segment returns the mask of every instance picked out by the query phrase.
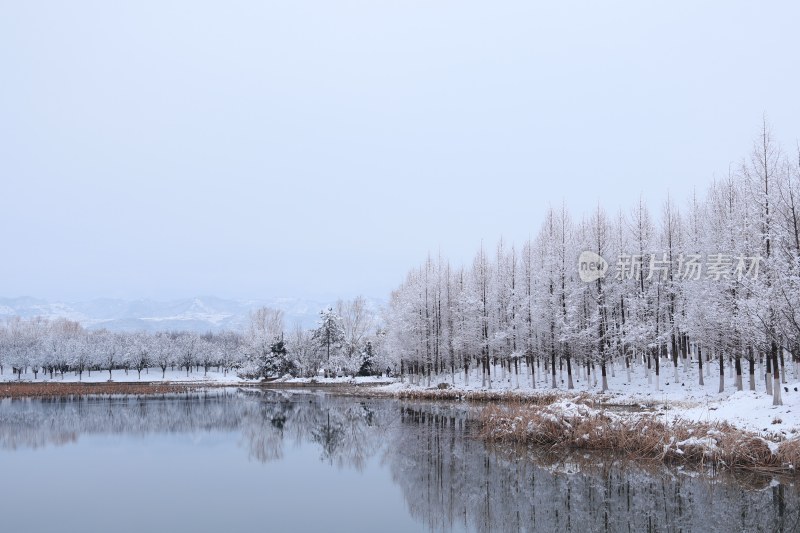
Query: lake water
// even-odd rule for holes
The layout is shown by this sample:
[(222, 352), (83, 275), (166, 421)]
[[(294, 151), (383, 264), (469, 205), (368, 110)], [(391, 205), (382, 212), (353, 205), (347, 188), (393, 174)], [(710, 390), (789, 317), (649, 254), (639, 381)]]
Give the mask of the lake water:
[(271, 531), (347, 532), (468, 531), (794, 531), (800, 529), (800, 500), (795, 480), (749, 475), (700, 474), (656, 465), (643, 465), (601, 455), (486, 446), (476, 435), (475, 413), (466, 405), (336, 397), (322, 393), (231, 390), (155, 397), (0, 400), (0, 532)]

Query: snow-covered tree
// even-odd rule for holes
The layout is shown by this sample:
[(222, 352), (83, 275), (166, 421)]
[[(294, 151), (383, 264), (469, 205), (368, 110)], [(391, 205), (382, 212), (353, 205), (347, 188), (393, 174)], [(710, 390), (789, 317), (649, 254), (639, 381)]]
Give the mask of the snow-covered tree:
[(322, 351), (326, 368), (326, 372), (336, 367), (337, 362), (341, 360), (341, 354), (345, 341), (345, 332), (342, 317), (331, 307), (320, 312), (320, 317), (317, 328), (313, 329), (312, 338), (317, 347)]

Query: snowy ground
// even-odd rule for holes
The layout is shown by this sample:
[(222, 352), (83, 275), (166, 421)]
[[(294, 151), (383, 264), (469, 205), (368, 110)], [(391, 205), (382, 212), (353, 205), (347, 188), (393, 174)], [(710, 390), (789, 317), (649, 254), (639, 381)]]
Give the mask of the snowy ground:
[[(708, 422), (726, 421), (742, 429), (762, 433), (780, 434), (786, 437), (800, 437), (800, 371), (787, 367), (787, 383), (781, 385), (783, 406), (772, 406), (773, 398), (767, 394), (763, 373), (756, 369), (756, 391), (749, 391), (748, 375), (743, 376), (743, 391), (737, 391), (734, 379), (729, 368), (725, 368), (724, 392), (719, 393), (719, 367), (708, 368), (710, 376), (704, 375), (705, 386), (699, 385), (697, 368), (679, 365), (677, 382), (671, 362), (663, 366), (657, 389), (654, 373), (648, 378), (645, 368), (639, 367), (632, 370), (629, 384), (625, 368), (608, 371), (609, 390), (602, 394), (600, 384), (589, 383), (574, 369), (574, 390), (567, 390), (565, 374), (557, 373), (558, 392), (567, 397), (585, 393), (595, 394), (599, 403), (642, 406), (670, 420), (680, 418), (691, 421)], [(466, 385), (463, 373), (456, 374), (454, 381), (449, 373), (432, 378), (429, 388), (425, 378), (418, 386), (400, 382), (377, 388), (385, 392), (428, 389), (445, 382), (457, 390), (470, 391), (488, 390), (488, 386), (482, 386), (480, 374), (472, 370)], [(516, 377), (510, 376), (502, 377), (502, 371), (498, 368), (492, 381), (492, 390), (527, 394), (550, 393), (554, 391), (550, 375), (539, 375), (533, 389), (529, 375), (520, 374), (518, 387)]]
[(276, 380), (277, 382), (304, 384), (322, 383), (327, 384), (334, 384), (338, 383), (345, 384), (383, 384), (395, 381), (394, 378), (389, 378), (381, 376), (359, 376), (355, 377), (343, 376), (344, 377), (330, 378), (325, 378), (321, 377), (315, 378), (295, 378), (287, 377)]
[[(240, 379), (234, 372), (225, 373), (210, 369), (206, 375), (203, 370), (190, 372), (188, 376), (185, 370), (173, 370), (167, 369), (162, 379), (162, 372), (160, 368), (152, 368), (142, 371), (140, 380), (138, 372), (130, 369), (127, 373), (123, 370), (112, 370), (112, 382), (192, 382), (227, 383), (252, 383), (257, 381)], [(0, 382), (18, 381), (39, 382), (78, 382), (93, 383), (109, 381), (109, 371), (92, 371), (91, 374), (84, 372), (81, 378), (75, 373), (55, 374), (51, 380), (50, 374), (38, 373), (36, 380), (33, 373), (29, 373), (18, 376), (6, 369), (0, 377)]]
[[(187, 374), (186, 370), (166, 370), (162, 379), (162, 372), (160, 368), (150, 368), (141, 372), (141, 380), (136, 370), (116, 370), (112, 371), (112, 381), (120, 383), (129, 382), (204, 382), (216, 384), (257, 383), (261, 380), (243, 379), (237, 376), (235, 372), (226, 373), (210, 369), (206, 374), (203, 370), (195, 370)], [(51, 379), (49, 374), (39, 372), (36, 378), (33, 373), (26, 373), (19, 377), (6, 369), (0, 377), (0, 382), (11, 382), (18, 381), (38, 383), (56, 382), (63, 383), (79, 382), (90, 383), (109, 382), (109, 371), (100, 371), (84, 372), (81, 378), (76, 373), (56, 374)], [(394, 379), (383, 377), (375, 377), (303, 378), (293, 378), (287, 375), (272, 382), (304, 384), (318, 383), (323, 384), (383, 384)]]
[[(576, 367), (574, 378), (574, 390), (567, 390), (565, 374), (557, 373), (558, 392), (568, 398), (586, 392), (597, 396), (598, 403), (627, 405), (640, 405), (664, 416), (666, 420), (682, 419), (705, 422), (726, 421), (740, 428), (761, 433), (781, 434), (787, 437), (800, 437), (800, 369), (787, 367), (787, 383), (782, 385), (783, 406), (772, 406), (772, 396), (767, 394), (762, 369), (756, 369), (756, 391), (749, 391), (748, 375), (743, 376), (744, 391), (737, 391), (731, 370), (726, 365), (725, 390), (719, 394), (718, 365), (710, 368), (703, 387), (698, 385), (697, 368), (679, 366), (677, 382), (673, 367), (664, 364), (657, 390), (654, 375), (648, 376), (644, 367), (633, 368), (629, 384), (626, 369), (609, 370), (609, 392), (600, 393), (600, 384), (588, 383)], [(390, 385), (379, 385), (393, 379), (384, 377), (332, 378), (313, 378), (317, 384), (376, 384), (375, 391), (390, 392), (435, 388), (440, 383), (447, 383), (456, 390), (471, 391), (489, 390), (481, 384), (480, 375), (471, 370), (469, 382), (465, 383), (463, 373), (456, 373), (454, 381), (448, 373), (432, 378), (430, 388), (425, 379), (418, 385), (398, 381)], [(254, 383), (258, 380), (243, 380), (234, 373), (193, 371), (167, 370), (163, 379), (161, 370), (151, 368), (141, 374), (141, 382), (202, 382), (218, 384)], [(519, 387), (514, 376), (503, 377), (499, 366), (493, 375), (492, 390), (529, 394), (552, 393), (551, 376), (538, 372), (534, 390), (527, 374), (519, 374)], [(22, 381), (37, 382), (76, 382), (80, 379), (75, 374), (55, 375), (52, 380), (49, 375), (39, 373), (37, 380), (31, 372), (22, 376)], [(111, 375), (114, 382), (140, 382), (137, 371), (114, 370)], [(107, 371), (95, 371), (90, 374), (84, 373), (80, 382), (106, 382), (110, 378)], [(304, 378), (291, 378), (287, 376), (276, 381), (287, 383), (308, 384), (312, 379)], [(7, 370), (0, 377), (0, 381), (15, 381), (19, 378)]]

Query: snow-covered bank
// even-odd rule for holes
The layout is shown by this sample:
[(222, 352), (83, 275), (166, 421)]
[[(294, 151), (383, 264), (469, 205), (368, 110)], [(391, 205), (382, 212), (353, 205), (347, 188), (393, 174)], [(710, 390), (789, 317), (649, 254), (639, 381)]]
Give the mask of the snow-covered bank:
[[(558, 388), (551, 388), (551, 376), (542, 375), (533, 388), (529, 377), (520, 376), (519, 387), (515, 376), (493, 378), (491, 387), (481, 385), (481, 380), (473, 372), (466, 383), (463, 374), (434, 376), (429, 387), (426, 379), (414, 386), (407, 375), (404, 381), (385, 377), (292, 378), (287, 376), (274, 381), (286, 386), (341, 385), (362, 385), (365, 393), (413, 398), (519, 401), (537, 399), (537, 403), (549, 403), (559, 400), (587, 403), (596, 406), (633, 406), (638, 410), (657, 415), (665, 423), (680, 420), (702, 423), (728, 423), (739, 429), (778, 438), (800, 438), (800, 380), (791, 376), (783, 392), (783, 406), (773, 406), (771, 396), (765, 392), (764, 377), (756, 377), (756, 391), (736, 391), (732, 378), (725, 378), (725, 392), (718, 393), (719, 381), (714, 377), (705, 378), (705, 385), (699, 385), (696, 369), (680, 369), (677, 383), (672, 369), (664, 369), (657, 391), (652, 374), (650, 380), (638, 369), (632, 373), (629, 384), (625, 370), (617, 369), (614, 376), (609, 375), (609, 391), (601, 392), (598, 385), (587, 386), (586, 380), (578, 377), (572, 390), (567, 389), (557, 374)], [(155, 382), (225, 384), (254, 384), (260, 381), (242, 379), (233, 372), (203, 371), (167, 370), (163, 376), (160, 368), (151, 368), (141, 373), (141, 380), (136, 370), (112, 370), (112, 380), (116, 383)], [(49, 375), (39, 372), (37, 379), (31, 372), (20, 377), (6, 370), (0, 377), (0, 382), (19, 381), (37, 383), (101, 383), (109, 381), (108, 371), (84, 372), (81, 377), (74, 373)], [(745, 390), (748, 384), (745, 376)]]
[(49, 384), (58, 384), (83, 383), (87, 384), (106, 383), (131, 384), (162, 383), (204, 385), (204, 384), (216, 386), (223, 385), (278, 385), (282, 388), (324, 386), (379, 386), (394, 382), (395, 378), (376, 376), (366, 376), (326, 378), (322, 377), (308, 378), (292, 377), (288, 375), (280, 378), (267, 380), (241, 378), (233, 371), (225, 372), (213, 370), (205, 371), (195, 369), (187, 374), (186, 370), (167, 370), (162, 374), (161, 368), (151, 368), (142, 371), (141, 376), (134, 370), (113, 370), (109, 381), (109, 371), (100, 371), (84, 372), (82, 376), (72, 372), (68, 372), (64, 374), (56, 373), (51, 377), (48, 373), (39, 372), (36, 376), (32, 373), (27, 373), (20, 376), (7, 371), (0, 375), (0, 383), (24, 383), (44, 385)]
[(756, 376), (756, 391), (748, 391), (748, 377), (744, 376), (744, 391), (737, 391), (733, 378), (725, 377), (725, 390), (720, 393), (718, 376), (706, 377), (704, 385), (700, 385), (696, 369), (679, 368), (677, 382), (673, 368), (664, 368), (657, 389), (654, 374), (648, 379), (641, 368), (633, 372), (629, 383), (625, 369), (617, 369), (614, 375), (608, 375), (609, 391), (602, 392), (599, 386), (580, 378), (576, 379), (574, 389), (568, 390), (557, 373), (558, 388), (552, 388), (552, 377), (543, 375), (535, 381), (535, 389), (528, 376), (508, 376), (492, 380), (491, 388), (482, 385), (480, 376), (472, 372), (467, 383), (463, 374), (444, 374), (432, 378), (430, 387), (425, 377), (415, 386), (409, 380), (375, 388), (378, 392), (399, 397), (440, 399), (517, 400), (542, 396), (589, 402), (597, 405), (632, 406), (658, 415), (666, 423), (679, 419), (701, 423), (727, 423), (742, 430), (785, 438), (800, 438), (800, 379), (790, 375), (782, 392), (783, 406), (773, 406), (773, 397), (765, 392), (764, 376)]
[[(192, 371), (187, 374), (186, 370), (167, 370), (162, 374), (161, 368), (150, 368), (142, 371), (140, 376), (136, 370), (127, 370), (120, 369), (111, 371), (111, 381), (121, 383), (154, 382), (203, 382), (214, 384), (256, 383), (258, 380), (243, 379), (237, 376), (235, 372), (225, 372), (213, 370), (206, 372), (202, 369)], [(0, 376), (0, 382), (14, 382), (18, 381), (36, 383), (70, 383), (74, 382), (93, 383), (109, 382), (109, 374), (107, 370), (90, 372), (85, 371), (79, 376), (76, 372), (56, 373), (51, 377), (49, 373), (39, 372), (36, 376), (30, 372), (20, 375), (14, 374), (7, 369)]]
[(325, 378), (321, 377), (307, 378), (286, 376), (275, 380), (268, 381), (267, 383), (280, 383), (289, 386), (294, 384), (303, 386), (324, 385), (351, 385), (376, 386), (385, 385), (388, 383), (394, 384), (396, 378), (390, 378), (379, 376), (357, 376), (353, 377), (347, 376)]
[(795, 473), (800, 460), (800, 439), (767, 438), (737, 428), (725, 422), (709, 423), (667, 418), (648, 412), (619, 413), (577, 402), (561, 399), (547, 405), (509, 404), (487, 406), (482, 412), (482, 437), (493, 441), (554, 446), (577, 449), (614, 451), (635, 458), (654, 459), (669, 462), (701, 464), (734, 469), (740, 468)]

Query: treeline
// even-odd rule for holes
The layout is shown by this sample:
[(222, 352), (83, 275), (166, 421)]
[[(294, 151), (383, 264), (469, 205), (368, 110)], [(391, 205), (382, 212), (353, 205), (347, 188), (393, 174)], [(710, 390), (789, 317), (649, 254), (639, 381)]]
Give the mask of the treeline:
[(140, 379), (143, 371), (160, 368), (162, 380), (168, 369), (207, 373), (211, 368), (224, 373), (233, 372), (242, 377), (315, 376), (321, 374), (331, 376), (380, 374), (390, 363), (383, 352), (383, 334), (377, 330), (374, 318), (364, 299), (359, 297), (351, 301), (341, 301), (334, 307), (321, 311), (317, 328), (305, 329), (299, 325), (287, 332), (283, 311), (262, 307), (251, 313), (248, 326), (245, 332), (198, 333), (182, 331), (146, 332), (119, 332), (86, 329), (77, 322), (65, 319), (50, 320), (39, 317), (25, 319), (14, 317), (0, 324), (0, 374), (8, 368), (20, 378), (30, 372), (36, 380), (43, 373), (51, 377), (74, 372), (80, 380), (85, 373), (107, 371), (111, 380), (113, 370), (136, 371)]
[(749, 388), (756, 388), (755, 374), (761, 372), (775, 404), (781, 404), (781, 380), (785, 380), (787, 361), (797, 364), (800, 351), (800, 176), (797, 153), (786, 157), (772, 139), (766, 122), (748, 157), (725, 178), (714, 181), (704, 194), (696, 193), (682, 203), (667, 198), (655, 217), (643, 199), (629, 210), (608, 214), (601, 206), (580, 219), (574, 219), (564, 206), (549, 209), (538, 233), (519, 248), (502, 242), (491, 252), (481, 247), (470, 266), (454, 268), (446, 259), (430, 257), (413, 271), (392, 295), (387, 316), (388, 346), (413, 381), (461, 373), (467, 383), (473, 370), (484, 386), (491, 387), (494, 379), (528, 380), (535, 388), (539, 372), (549, 377), (551, 387), (561, 386), (556, 372), (566, 374), (566, 388), (573, 388), (575, 375), (606, 390), (608, 372), (624, 368), (643, 367), (657, 390), (666, 364), (677, 381), (679, 362), (687, 368), (696, 368), (701, 383), (713, 363), (723, 389), (726, 361), (735, 377), (736, 388), (743, 389), (742, 374), (749, 373)]

